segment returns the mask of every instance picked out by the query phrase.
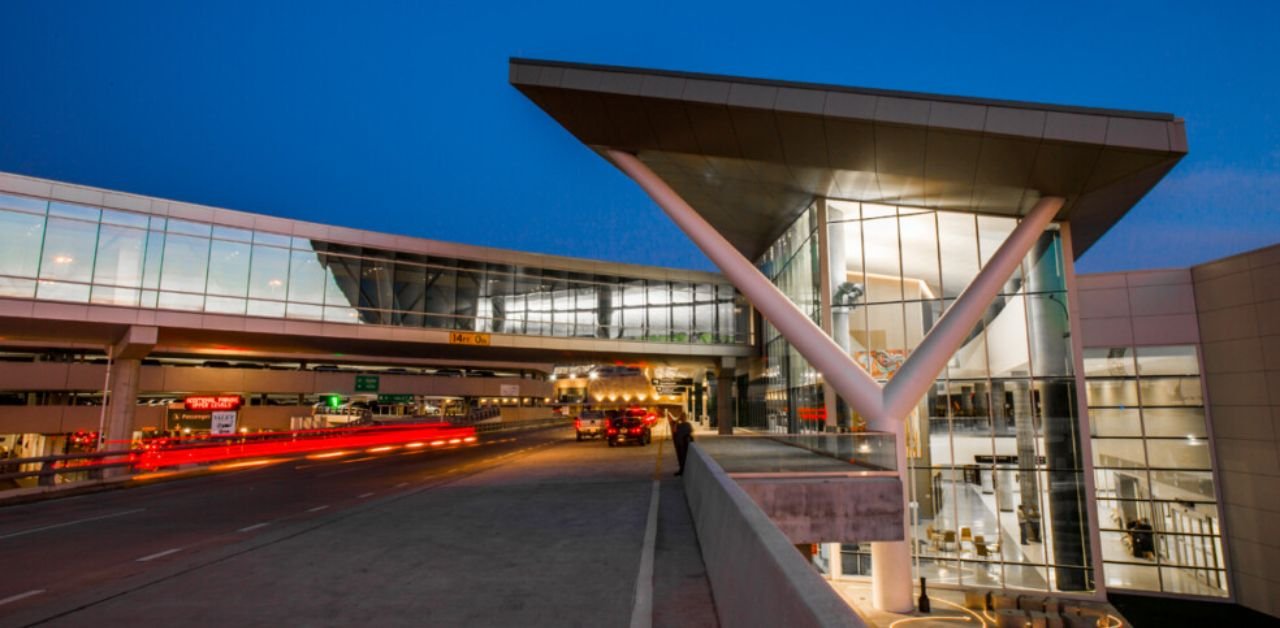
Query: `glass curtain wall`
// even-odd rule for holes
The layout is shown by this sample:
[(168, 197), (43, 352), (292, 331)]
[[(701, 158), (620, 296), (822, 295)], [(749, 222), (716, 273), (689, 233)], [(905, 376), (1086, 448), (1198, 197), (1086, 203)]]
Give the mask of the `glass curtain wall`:
[[(1056, 224), (1047, 229), (907, 421), (911, 500), (917, 504), (912, 528), (920, 574), (935, 582), (1054, 591), (1089, 591), (1093, 588), (1080, 435), (1061, 236)], [(1017, 219), (828, 199), (826, 233), (829, 264), (833, 339), (878, 380), (887, 383), (1014, 228)], [(800, 409), (821, 395), (821, 386), (812, 386), (813, 398), (795, 388), (807, 375), (789, 370), (791, 348), (766, 325), (765, 341), (769, 364), (768, 404), (774, 425), (802, 423)], [(796, 247), (814, 232), (794, 226), (760, 264), (780, 287), (788, 286), (787, 262), (797, 259)], [(784, 287), (784, 291), (816, 318), (818, 305), (804, 295), (817, 295), (815, 265), (799, 287)], [(844, 565), (854, 572), (870, 567), (869, 546), (846, 545)], [(855, 429), (864, 422), (855, 414), (850, 421)]]
[(651, 280), (454, 259), (334, 243), (166, 217), (0, 194), (0, 296), (110, 305), (358, 324), (387, 325), (544, 336), (626, 339), (668, 343), (739, 344), (748, 342), (749, 310), (740, 294), (727, 284)]
[[(766, 321), (763, 326), (764, 358), (764, 387), (756, 387), (756, 395), (763, 389), (766, 427), (771, 431), (785, 433), (823, 431), (826, 420), (823, 387), (817, 372), (780, 334), (777, 329)], [(805, 210), (787, 230), (766, 252), (757, 263), (757, 268), (819, 325), (821, 312), (819, 277), (818, 222), (816, 209), (812, 206)]]
[(1228, 596), (1218, 505), (1213, 475), (1198, 357), (1195, 346), (1086, 348), (1084, 358), (1104, 572), (1108, 587), (1221, 597)]

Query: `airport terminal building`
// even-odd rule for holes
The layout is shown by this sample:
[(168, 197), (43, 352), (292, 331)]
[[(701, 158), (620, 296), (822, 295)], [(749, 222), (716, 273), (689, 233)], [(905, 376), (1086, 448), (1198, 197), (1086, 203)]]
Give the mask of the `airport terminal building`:
[(1188, 152), (1183, 122), (1173, 115), (1012, 102), (518, 59), (510, 65), (511, 84), (582, 142), (634, 179), (723, 271), (706, 273), (489, 249), (256, 215), (14, 175), (0, 177), (0, 435), (46, 453), (102, 428), (117, 441), (146, 428), (167, 429), (172, 404), (192, 395), (233, 395), (243, 399), (242, 428), (286, 429), (331, 396), (365, 396), (399, 412), (498, 413), (505, 419), (535, 418), (587, 399), (562, 397), (554, 376), (599, 363), (638, 365), (654, 378), (692, 380), (660, 402), (716, 421), (721, 432), (838, 433), (869, 430), (894, 434), (905, 517), (898, 538), (822, 538), (818, 561), (836, 576), (886, 578), (876, 603), (900, 608), (902, 583), (923, 575), (934, 583), (1101, 598), (1109, 590), (1228, 600), (1280, 616), (1280, 545), (1267, 534), (1280, 520), (1274, 497), (1280, 494), (1280, 370), (1280, 247), (1187, 269), (1076, 275), (1073, 264)]

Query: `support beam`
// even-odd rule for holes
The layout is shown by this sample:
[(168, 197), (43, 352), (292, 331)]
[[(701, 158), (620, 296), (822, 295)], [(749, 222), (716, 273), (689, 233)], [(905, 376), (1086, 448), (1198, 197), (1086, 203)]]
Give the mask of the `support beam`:
[(1065, 202), (1061, 197), (1044, 197), (1030, 210), (969, 285), (965, 289), (890, 380), (884, 390), (884, 414), (876, 419), (883, 421), (902, 421), (907, 416), (934, 383), (939, 374), (981, 318), (1004, 284), (1039, 239)]
[(615, 150), (607, 150), (607, 156), (624, 172), (636, 181), (752, 304), (824, 377), (853, 407), (866, 416), (875, 417), (882, 415), (882, 392), (877, 382), (864, 370), (766, 277), (659, 177), (633, 155)]
[(606, 154), (621, 170), (634, 179), (782, 335), (823, 375), (825, 380), (857, 411), (881, 429), (888, 429), (888, 423), (904, 421), (986, 310), (1003, 285), (1066, 201), (1059, 197), (1044, 197), (1031, 209), (989, 261), (899, 369), (885, 390), (845, 351), (656, 174), (632, 154), (608, 148)]
[[(149, 326), (131, 326), (110, 349), (107, 383), (107, 398), (101, 423), (99, 439), (101, 449), (115, 451), (129, 449), (137, 405), (137, 394), (139, 386), (141, 361), (152, 349), (158, 340), (158, 328)], [(110, 469), (108, 475), (124, 474), (124, 469)]]
[[(895, 434), (897, 466), (907, 501), (908, 465), (904, 422), (985, 312), (1002, 287), (1066, 201), (1058, 197), (1041, 197), (993, 256), (883, 389), (855, 360), (801, 310), (669, 186), (633, 154), (607, 148), (606, 156), (638, 183), (743, 294), (762, 315), (823, 375), (826, 382), (876, 429)], [(910, 546), (905, 542), (873, 543), (873, 603), (877, 609), (901, 612), (912, 610), (912, 590)], [(905, 538), (911, 539), (909, 522), (903, 520)]]

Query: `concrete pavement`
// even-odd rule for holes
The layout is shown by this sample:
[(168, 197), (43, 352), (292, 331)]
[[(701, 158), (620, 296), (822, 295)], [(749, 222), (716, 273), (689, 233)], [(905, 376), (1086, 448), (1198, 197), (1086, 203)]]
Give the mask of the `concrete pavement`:
[[(322, 513), (307, 520), (274, 524), (247, 540), (189, 556), (179, 552), (154, 558), (154, 569), (128, 575), (43, 604), (24, 604), (20, 612), (7, 616), (0, 606), (0, 625), (26, 625), (45, 620), (53, 626), (184, 624), (190, 626), (345, 626), (349, 625), (578, 626), (627, 626), (631, 620), (658, 446), (609, 448), (599, 441), (574, 442), (571, 430), (553, 430), (546, 441), (512, 452), (508, 458), (441, 476), (438, 472), (344, 510)], [(655, 605), (651, 616), (656, 626), (715, 626), (715, 615), (681, 485), (669, 476), (676, 462), (668, 442), (664, 452), (654, 569)]]

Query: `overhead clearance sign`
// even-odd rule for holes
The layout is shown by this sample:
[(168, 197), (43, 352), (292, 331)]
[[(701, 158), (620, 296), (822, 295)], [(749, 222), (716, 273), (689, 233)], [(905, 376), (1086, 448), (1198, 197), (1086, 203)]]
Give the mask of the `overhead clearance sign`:
[(195, 396), (184, 398), (184, 406), (187, 411), (235, 411), (243, 405), (243, 398), (238, 395), (224, 395), (220, 396)]

